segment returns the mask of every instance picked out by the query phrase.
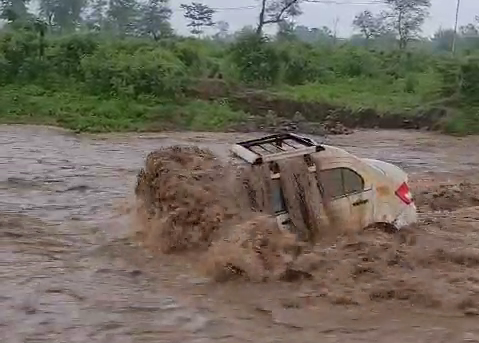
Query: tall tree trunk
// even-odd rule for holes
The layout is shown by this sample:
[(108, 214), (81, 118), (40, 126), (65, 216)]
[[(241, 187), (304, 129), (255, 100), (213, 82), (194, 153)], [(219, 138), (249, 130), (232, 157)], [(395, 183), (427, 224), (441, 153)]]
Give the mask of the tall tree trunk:
[(403, 22), (403, 12), (401, 11), (399, 11), (398, 20), (397, 26), (398, 25), (397, 31), (398, 29), (399, 41), (399, 49), (402, 50), (404, 49), (404, 41)]
[(260, 12), (258, 25), (256, 30), (256, 34), (259, 35), (263, 34), (262, 33), (265, 20), (266, 5), (266, 1), (268, 0), (262, 0), (261, 5), (261, 10)]

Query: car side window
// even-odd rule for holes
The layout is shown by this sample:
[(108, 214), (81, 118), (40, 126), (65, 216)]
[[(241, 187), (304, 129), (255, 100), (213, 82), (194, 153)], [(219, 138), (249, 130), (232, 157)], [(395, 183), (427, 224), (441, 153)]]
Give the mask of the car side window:
[(360, 192), (364, 190), (364, 181), (362, 177), (351, 169), (343, 168), (342, 169), (343, 180), (344, 188), (344, 194), (351, 194)]
[(326, 196), (330, 198), (335, 198), (346, 195), (355, 193), (360, 192), (364, 189), (364, 181), (361, 176), (352, 170), (347, 168), (333, 168), (335, 169), (324, 170), (320, 171), (320, 178), (323, 190)]
[(323, 190), (326, 197), (331, 198), (335, 198), (344, 195), (344, 189), (343, 185), (341, 169), (337, 168), (337, 169), (324, 170), (320, 171), (320, 179)]

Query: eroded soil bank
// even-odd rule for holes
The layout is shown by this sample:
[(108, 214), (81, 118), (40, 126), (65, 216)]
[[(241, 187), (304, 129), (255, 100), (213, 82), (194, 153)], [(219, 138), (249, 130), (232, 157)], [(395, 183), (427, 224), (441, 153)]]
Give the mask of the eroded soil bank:
[(311, 262), (313, 279), (256, 283), (239, 278), (226, 283), (213, 282), (201, 272), (201, 260), (195, 252), (174, 255), (152, 254), (131, 239), (131, 222), (125, 200), (133, 194), (137, 173), (149, 152), (161, 147), (179, 144), (191, 144), (210, 149), (222, 158), (228, 158), (227, 147), (236, 140), (257, 135), (185, 133), (178, 134), (82, 136), (36, 127), (2, 126), (0, 130), (1, 155), (0, 184), (1, 219), (0, 338), (2, 342), (48, 341), (91, 342), (243, 342), (260, 340), (266, 342), (341, 342), (471, 342), (479, 340), (477, 325), (477, 283), (479, 212), (475, 197), (479, 176), (476, 172), (479, 162), (473, 152), (479, 141), (477, 137), (459, 139), (410, 131), (359, 131), (347, 136), (332, 136), (324, 139), (327, 143), (342, 146), (360, 156), (383, 159), (398, 164), (410, 173), (421, 214), (421, 222), (418, 228), (393, 236), (371, 230), (339, 241), (335, 248), (321, 251), (320, 259)]
[(284, 98), (270, 92), (264, 91), (242, 89), (238, 87), (234, 87), (220, 81), (204, 80), (191, 90), (191, 95), (205, 100), (216, 101), (224, 101), (235, 110), (241, 110), (253, 116), (247, 122), (237, 125), (236, 129), (241, 131), (264, 130), (271, 131), (282, 130), (299, 131), (312, 134), (345, 134), (356, 128), (409, 129), (440, 130), (443, 125), (442, 121), (448, 116), (448, 109), (440, 106), (408, 111), (382, 112), (370, 108), (354, 109), (327, 103), (307, 102)]

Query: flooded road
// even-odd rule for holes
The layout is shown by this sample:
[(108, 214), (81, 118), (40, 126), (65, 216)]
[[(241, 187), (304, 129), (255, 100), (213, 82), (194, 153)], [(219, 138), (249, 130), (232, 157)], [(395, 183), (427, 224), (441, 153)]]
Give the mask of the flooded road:
[[(478, 319), (438, 313), (429, 314), (414, 308), (387, 303), (364, 308), (333, 306), (328, 301), (304, 310), (293, 305), (279, 306), (292, 293), (305, 293), (301, 284), (282, 285), (211, 284), (196, 274), (186, 259), (170, 257), (159, 259), (140, 251), (126, 239), (130, 232), (128, 217), (121, 209), (121, 202), (132, 195), (137, 173), (149, 152), (162, 146), (186, 143), (208, 148), (227, 158), (229, 145), (238, 139), (254, 136), (241, 134), (174, 133), (135, 135), (80, 136), (54, 129), (22, 126), (0, 126), (0, 342), (319, 342), (371, 342), (375, 341), (402, 342), (479, 342)], [(479, 159), (475, 151), (479, 145), (479, 138), (454, 138), (427, 133), (395, 131), (360, 131), (352, 135), (316, 139), (325, 143), (340, 146), (360, 156), (380, 159), (398, 164), (409, 172), (413, 180), (438, 180), (476, 178)]]

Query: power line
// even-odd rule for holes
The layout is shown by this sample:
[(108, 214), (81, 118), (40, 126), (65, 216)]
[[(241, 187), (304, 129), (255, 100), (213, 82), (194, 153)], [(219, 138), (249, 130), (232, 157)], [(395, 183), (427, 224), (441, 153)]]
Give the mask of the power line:
[[(305, 3), (320, 4), (343, 5), (384, 5), (384, 2), (380, 0), (364, 0), (360, 2), (343, 1), (333, 0), (306, 0)], [(256, 5), (250, 5), (252, 6), (232, 7), (212, 7), (212, 9), (218, 12), (225, 11), (241, 10), (245, 10), (260, 9), (260, 7)], [(182, 11), (182, 8), (174, 8), (173, 11)]]
[(345, 1), (331, 0), (307, 0), (306, 3), (317, 3), (322, 4), (343, 5), (384, 5), (386, 4), (382, 1), (378, 0), (366, 0), (358, 2)]
[[(210, 8), (217, 12), (226, 11), (240, 10), (244, 10), (259, 9), (259, 6), (245, 6), (241, 7), (220, 7), (216, 8), (214, 7)], [(183, 11), (183, 9), (179, 8), (172, 8), (172, 11)]]
[(235, 7), (224, 7), (214, 8), (215, 7), (211, 8), (218, 11), (227, 10), (239, 10), (252, 9), (256, 9), (260, 7), (256, 5), (252, 5), (254, 6)]

